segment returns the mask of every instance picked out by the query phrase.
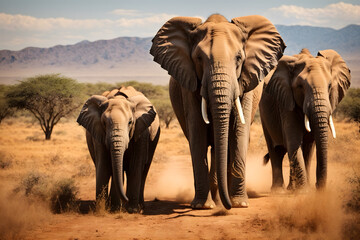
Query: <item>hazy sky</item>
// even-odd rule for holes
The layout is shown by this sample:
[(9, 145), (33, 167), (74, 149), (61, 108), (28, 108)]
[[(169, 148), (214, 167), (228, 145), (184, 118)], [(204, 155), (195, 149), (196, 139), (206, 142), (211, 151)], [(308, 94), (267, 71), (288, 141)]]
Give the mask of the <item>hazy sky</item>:
[(350, 24), (360, 24), (360, 0), (346, 0), (342, 1), (326, 0), (249, 0), (245, 1), (239, 0), (180, 0), (174, 1), (170, 0), (164, 1), (154, 0), (30, 0), (0, 0), (0, 49), (19, 50), (27, 46), (48, 47), (60, 44), (73, 44), (83, 40), (93, 41), (103, 39), (110, 39), (122, 36), (152, 37), (162, 25), (170, 18), (176, 16), (196, 16), (205, 19), (213, 13), (220, 13), (230, 20), (234, 17), (256, 14), (262, 15), (270, 19), (274, 24), (293, 25), (306, 25), (328, 27), (338, 29)]

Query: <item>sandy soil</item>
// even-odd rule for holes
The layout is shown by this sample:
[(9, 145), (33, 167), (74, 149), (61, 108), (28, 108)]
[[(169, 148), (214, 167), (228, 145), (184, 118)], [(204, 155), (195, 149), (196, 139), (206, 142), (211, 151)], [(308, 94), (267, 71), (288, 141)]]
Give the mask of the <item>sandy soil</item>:
[[(338, 139), (330, 139), (328, 189), (321, 193), (315, 191), (315, 161), (313, 161), (311, 180), (311, 188), (308, 193), (275, 195), (270, 193), (271, 179), (271, 165), (263, 166), (261, 157), (267, 152), (260, 124), (255, 123), (252, 127), (251, 142), (247, 164), (247, 182), (250, 204), (249, 209), (232, 209), (228, 212), (220, 206), (212, 210), (193, 210), (188, 206), (194, 195), (191, 162), (187, 142), (177, 124), (172, 124), (171, 129), (162, 129), (160, 141), (147, 180), (145, 192), (145, 209), (143, 214), (109, 213), (102, 211), (94, 212), (95, 184), (94, 167), (87, 151), (83, 129), (70, 120), (55, 127), (54, 133), (51, 141), (44, 141), (39, 127), (28, 119), (8, 119), (0, 125), (0, 161), (10, 160), (11, 165), (0, 170), (0, 220), (0, 239), (159, 239), (355, 239), (359, 234), (360, 218), (356, 212), (349, 212), (345, 206), (351, 200), (359, 196), (354, 194), (354, 187), (349, 180), (357, 177), (360, 169), (359, 154), (360, 135), (357, 131), (357, 124), (336, 122)], [(74, 180), (78, 189), (79, 211), (60, 214), (51, 213), (46, 202), (29, 201), (29, 196), (25, 196), (15, 189), (22, 185), (24, 177), (30, 172), (39, 172), (51, 179), (69, 178)], [(285, 160), (284, 176), (288, 178), (288, 159)]]

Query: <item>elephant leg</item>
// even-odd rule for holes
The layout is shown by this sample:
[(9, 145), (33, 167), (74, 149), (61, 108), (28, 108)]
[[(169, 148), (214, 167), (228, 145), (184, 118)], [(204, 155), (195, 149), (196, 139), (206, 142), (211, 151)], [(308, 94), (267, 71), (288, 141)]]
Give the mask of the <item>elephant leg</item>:
[(128, 152), (129, 150), (130, 156), (129, 163), (129, 167), (127, 171), (127, 185), (126, 194), (129, 200), (130, 201), (126, 204), (127, 212), (132, 213), (141, 212), (142, 209), (140, 205), (142, 179), (142, 177), (147, 159), (148, 154), (149, 150), (149, 143), (148, 145), (149, 134), (146, 130), (136, 142), (132, 140), (129, 145)]
[(111, 171), (110, 156), (105, 147), (105, 146), (95, 141), (93, 141), (94, 150), (93, 152), (96, 171), (96, 197), (97, 203), (98, 201), (103, 199), (108, 202), (108, 186), (111, 174)]
[(302, 147), (304, 159), (307, 176), (307, 181), (309, 185), (310, 182), (310, 170), (311, 162), (315, 147), (315, 142), (313, 136), (309, 133), (304, 136), (303, 145), (303, 149)]
[(298, 115), (294, 112), (285, 111), (280, 113), (283, 125), (283, 133), (286, 144), (286, 148), (288, 152), (288, 156), (290, 164), (290, 175), (289, 184), (287, 188), (289, 190), (293, 190), (303, 188), (307, 185), (307, 177), (302, 147), (303, 138), (304, 134), (303, 130), (303, 119), (300, 120)]
[(110, 179), (111, 173), (111, 169), (108, 168), (108, 166), (104, 166), (104, 164), (100, 163), (96, 169), (96, 197), (97, 201), (101, 199), (105, 199), (107, 202), (108, 196), (108, 184)]
[(151, 165), (156, 147), (160, 136), (160, 128), (159, 128), (157, 133), (153, 141), (152, 142), (149, 138), (149, 151), (147, 159), (147, 161), (145, 164), (144, 170), (141, 177), (140, 198), (139, 199), (141, 208), (143, 209), (144, 207), (144, 191), (146, 179)]
[(303, 154), (300, 144), (296, 147), (290, 148), (288, 152), (288, 155), (290, 163), (290, 175), (289, 184), (287, 188), (289, 190), (293, 190), (302, 188), (306, 186), (307, 180), (304, 158), (303, 159)]
[(269, 148), (269, 152), (272, 169), (272, 186), (271, 188), (272, 192), (282, 192), (284, 187), (284, 183), (282, 167), (283, 160), (284, 156), (286, 153), (286, 149), (282, 146), (277, 146), (274, 148)]
[(231, 173), (230, 184), (230, 193), (231, 195), (232, 207), (236, 207), (240, 208), (249, 207), (248, 198), (246, 190), (245, 181), (246, 161), (246, 157), (248, 148), (250, 133), (251, 116), (252, 112), (253, 92), (245, 93), (241, 102), (245, 119), (245, 124), (241, 124), (239, 116), (236, 109), (233, 109), (230, 119), (229, 142), (230, 172)]
[(208, 141), (208, 126), (204, 122), (201, 115), (201, 101), (200, 96), (182, 88), (183, 112), (185, 115), (185, 134), (189, 142), (190, 151), (192, 160), (194, 180), (195, 190), (195, 196), (190, 206), (195, 209), (207, 209), (215, 207), (215, 204), (211, 198), (209, 183), (209, 172), (207, 159)]

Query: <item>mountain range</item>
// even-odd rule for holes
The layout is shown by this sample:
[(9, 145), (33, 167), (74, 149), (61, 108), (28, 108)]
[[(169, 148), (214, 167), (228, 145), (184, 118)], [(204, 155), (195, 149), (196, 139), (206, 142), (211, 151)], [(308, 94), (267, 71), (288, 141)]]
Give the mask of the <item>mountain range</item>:
[[(0, 50), (0, 83), (14, 83), (18, 80), (40, 74), (51, 73), (61, 73), (66, 76), (72, 77), (82, 82), (120, 82), (130, 80), (137, 80), (143, 82), (150, 82), (156, 84), (167, 84), (169, 77), (166, 72), (158, 65), (152, 61), (152, 57), (149, 53), (152, 38), (126, 37), (121, 37), (110, 40), (100, 40), (92, 42), (86, 41), (82, 41), (73, 45), (59, 45), (48, 48), (27, 47), (19, 51)], [(277, 28), (284, 40), (287, 46), (284, 54), (291, 55), (298, 53), (303, 48), (308, 48), (313, 55), (316, 55), (318, 50), (330, 49), (334, 49), (344, 58), (352, 72), (352, 87), (360, 87), (360, 25), (349, 25), (341, 29), (337, 30), (330, 28), (303, 26), (292, 26), (276, 25)]]

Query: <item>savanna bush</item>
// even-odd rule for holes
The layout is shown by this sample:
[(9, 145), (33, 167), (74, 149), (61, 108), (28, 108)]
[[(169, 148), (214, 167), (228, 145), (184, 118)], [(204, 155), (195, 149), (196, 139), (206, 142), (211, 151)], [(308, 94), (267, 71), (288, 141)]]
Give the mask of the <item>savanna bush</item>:
[(74, 180), (70, 179), (62, 179), (58, 181), (57, 181), (52, 188), (50, 198), (50, 207), (52, 212), (55, 213), (61, 213), (69, 211), (76, 211), (77, 207), (76, 203), (77, 197), (76, 197), (78, 192), (77, 188), (75, 185)]
[(22, 193), (26, 196), (36, 198), (38, 198), (42, 200), (46, 200), (48, 195), (49, 189), (49, 177), (43, 173), (33, 170), (34, 171), (30, 171), (23, 176), (18, 187), (14, 190), (15, 192)]
[(12, 161), (11, 156), (10, 156), (4, 152), (0, 151), (0, 169), (4, 169), (8, 168), (12, 166)]

